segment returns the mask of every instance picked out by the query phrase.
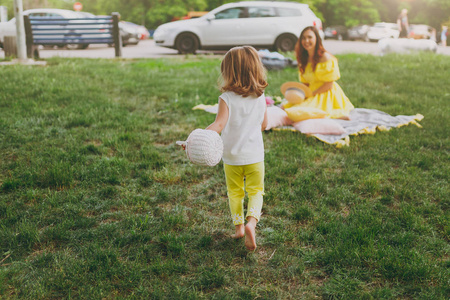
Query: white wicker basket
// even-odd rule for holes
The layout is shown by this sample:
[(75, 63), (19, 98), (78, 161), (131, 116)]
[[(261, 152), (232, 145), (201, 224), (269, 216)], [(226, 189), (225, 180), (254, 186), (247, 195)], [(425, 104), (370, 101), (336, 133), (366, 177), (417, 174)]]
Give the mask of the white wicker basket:
[(222, 157), (223, 153), (223, 143), (221, 138), (219, 134), (215, 131), (211, 130), (199, 129), (195, 129), (188, 137), (186, 141), (177, 141), (177, 144), (181, 145), (185, 145), (186, 153), (188, 157), (191, 162), (198, 165), (209, 166), (213, 166), (217, 165), (220, 161)]

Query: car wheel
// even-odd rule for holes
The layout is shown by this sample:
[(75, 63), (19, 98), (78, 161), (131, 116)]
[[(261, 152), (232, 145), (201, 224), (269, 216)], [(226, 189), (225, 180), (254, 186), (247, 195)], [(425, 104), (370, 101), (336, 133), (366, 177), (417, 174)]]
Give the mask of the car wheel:
[(70, 50), (85, 49), (90, 45), (88, 44), (68, 44), (67, 43), (66, 48)]
[(67, 49), (72, 50), (78, 49), (78, 44), (67, 44), (66, 47)]
[(275, 45), (275, 49), (279, 51), (284, 52), (293, 51), (295, 47), (296, 41), (297, 43), (297, 38), (294, 36), (290, 34), (284, 34), (277, 38)]
[[(77, 44), (67, 44), (65, 45), (66, 49), (70, 50), (81, 49), (81, 45)], [(67, 38), (70, 38), (76, 40), (78, 40), (80, 38), (80, 34), (74, 33), (70, 33), (64, 36)]]
[(194, 35), (190, 33), (182, 33), (177, 37), (176, 41), (175, 46), (179, 53), (183, 54), (192, 53), (194, 54), (198, 49), (199, 45), (199, 43), (195, 35)]

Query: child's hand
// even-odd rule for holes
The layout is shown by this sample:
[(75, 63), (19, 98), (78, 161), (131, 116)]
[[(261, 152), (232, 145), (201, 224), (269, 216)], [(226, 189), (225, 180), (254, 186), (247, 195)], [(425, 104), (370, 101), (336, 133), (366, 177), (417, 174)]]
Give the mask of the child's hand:
[(186, 150), (186, 142), (184, 141), (177, 141), (176, 144), (182, 146), (183, 150)]

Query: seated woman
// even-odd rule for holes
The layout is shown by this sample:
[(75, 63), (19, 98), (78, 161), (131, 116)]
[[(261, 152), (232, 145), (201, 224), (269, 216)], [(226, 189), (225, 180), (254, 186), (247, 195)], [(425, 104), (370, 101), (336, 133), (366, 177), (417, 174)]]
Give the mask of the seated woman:
[[(313, 26), (309, 26), (303, 30), (298, 40), (295, 48), (299, 70), (300, 81), (308, 86), (312, 92), (312, 97), (305, 99), (305, 101), (299, 104), (295, 104), (296, 106), (316, 108), (320, 109), (328, 113), (330, 118), (349, 119), (350, 112), (354, 107), (341, 88), (335, 81), (340, 78), (340, 74), (337, 59), (324, 49), (318, 30)], [(283, 108), (288, 108), (294, 106), (290, 103), (283, 104)]]

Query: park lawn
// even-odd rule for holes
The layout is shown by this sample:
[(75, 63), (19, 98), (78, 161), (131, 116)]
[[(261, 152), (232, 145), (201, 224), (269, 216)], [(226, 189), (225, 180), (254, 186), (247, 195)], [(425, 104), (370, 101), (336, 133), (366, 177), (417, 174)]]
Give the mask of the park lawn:
[[(342, 78), (338, 81), (355, 107), (379, 109), (392, 115), (423, 115), (422, 128), (412, 125), (374, 134), (351, 137), (350, 146), (339, 149), (297, 132), (273, 131), (264, 133), (266, 157), (266, 190), (262, 218), (257, 227), (257, 249), (253, 254), (246, 251), (242, 240), (232, 240), (233, 227), (229, 213), (222, 164), (212, 168), (192, 165), (175, 141), (184, 140), (193, 129), (205, 127), (214, 120), (214, 115), (191, 109), (198, 104), (216, 104), (219, 93), (217, 86), (220, 58), (193, 56), (171, 59), (123, 60), (49, 59), (47, 66), (0, 66), (0, 299), (7, 299), (328, 299), (446, 299), (450, 296), (449, 251), (449, 140), (450, 60), (447, 56), (425, 54), (400, 56), (338, 55)], [(266, 95), (280, 96), (279, 87), (283, 82), (298, 80), (295, 68), (269, 72)]]

